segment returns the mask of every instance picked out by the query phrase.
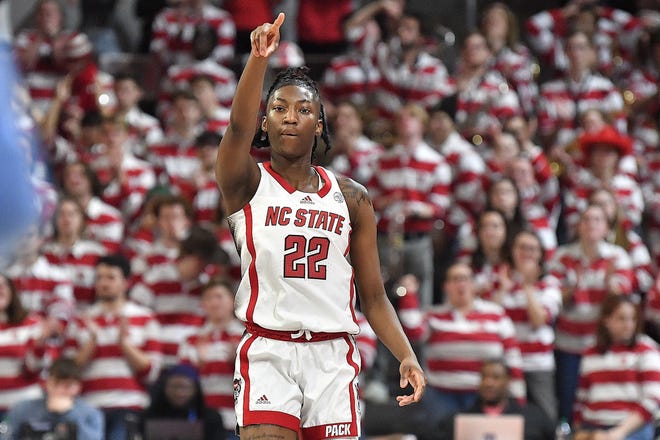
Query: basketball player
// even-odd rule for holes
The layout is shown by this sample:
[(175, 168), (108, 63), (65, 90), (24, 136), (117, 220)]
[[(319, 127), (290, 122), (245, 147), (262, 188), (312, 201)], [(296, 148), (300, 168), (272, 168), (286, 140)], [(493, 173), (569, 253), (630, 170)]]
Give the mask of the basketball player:
[(378, 336), (400, 362), (401, 388), (412, 385), (413, 393), (396, 397), (401, 407), (419, 401), (424, 391), (426, 379), (385, 293), (379, 269), (374, 210), (365, 189), (350, 179), (338, 178), (323, 168), (311, 165), (318, 137), (329, 143), (325, 115), (316, 84), (307, 76), (305, 69), (288, 69), (279, 74), (268, 92), (266, 113), (254, 138), (258, 144), (271, 146), (271, 161), (258, 165), (250, 155), (268, 58), (277, 49), (284, 13), (273, 22), (259, 26), (251, 34), (251, 54), (238, 84), (232, 107), (229, 126), (219, 147), (216, 174), (235, 242), (241, 254), (242, 278), (236, 294), (235, 310), (238, 318), (245, 322), (247, 332), (239, 344), (234, 379), (235, 407), (242, 440), (271, 439), (294, 440), (299, 433), (306, 439), (342, 438), (355, 439), (360, 435), (357, 384), (360, 361), (354, 337), (358, 330), (354, 309), (357, 291), (362, 311)]

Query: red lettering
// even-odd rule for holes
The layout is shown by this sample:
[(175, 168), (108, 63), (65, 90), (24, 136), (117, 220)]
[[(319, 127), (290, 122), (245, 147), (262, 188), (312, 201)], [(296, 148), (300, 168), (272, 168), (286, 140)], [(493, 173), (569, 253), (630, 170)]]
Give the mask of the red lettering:
[(267, 209), (266, 221), (265, 226), (277, 225), (277, 220), (279, 213), (280, 208), (278, 207), (270, 207), (270, 205)]
[(279, 225), (284, 226), (288, 225), (290, 220), (289, 220), (288, 216), (292, 213), (292, 209), (288, 207), (282, 207), (280, 211), (280, 214), (278, 220)]
[(332, 231), (334, 227), (334, 225), (338, 217), (338, 214), (330, 212), (329, 214), (328, 212), (329, 218), (329, 222), (327, 226), (327, 230), (330, 231)]
[(315, 220), (319, 213), (319, 211), (317, 210), (309, 210), (309, 216), (310, 214), (309, 220), (308, 227), (313, 228), (315, 223)]
[(300, 227), (304, 226), (305, 222), (305, 217), (307, 213), (307, 209), (298, 209), (295, 215), (294, 226), (299, 227)]
[(324, 211), (321, 211), (318, 217), (315, 225), (314, 228), (319, 229), (329, 230), (327, 226), (328, 220), (328, 212)]
[(338, 214), (338, 219), (335, 230), (333, 231), (340, 236), (343, 228), (343, 224), (345, 219), (343, 216), (339, 215)]

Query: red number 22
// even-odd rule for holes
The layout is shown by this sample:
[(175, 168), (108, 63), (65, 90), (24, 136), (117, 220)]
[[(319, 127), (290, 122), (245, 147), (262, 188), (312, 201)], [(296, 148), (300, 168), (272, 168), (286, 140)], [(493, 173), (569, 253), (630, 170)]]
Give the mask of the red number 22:
[(284, 251), (285, 249), (284, 262), (284, 277), (289, 278), (293, 278), (326, 279), (327, 268), (326, 264), (321, 262), (327, 259), (328, 255), (330, 240), (325, 237), (313, 237), (308, 239), (300, 235), (290, 235), (285, 238)]

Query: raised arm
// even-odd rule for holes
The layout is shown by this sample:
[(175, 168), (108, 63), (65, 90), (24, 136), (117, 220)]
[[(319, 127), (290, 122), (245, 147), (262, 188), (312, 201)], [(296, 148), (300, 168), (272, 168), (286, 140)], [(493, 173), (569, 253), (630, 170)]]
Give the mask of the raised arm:
[(284, 14), (280, 13), (274, 22), (264, 24), (256, 28), (251, 34), (251, 53), (238, 83), (231, 110), (229, 125), (218, 149), (216, 165), (216, 178), (229, 214), (235, 212), (246, 204), (255, 192), (259, 182), (259, 171), (256, 163), (250, 154), (253, 139), (259, 110), (264, 79), (269, 57), (276, 49), (279, 43), (280, 35), (279, 29), (285, 18)]
[(397, 396), (400, 407), (420, 401), (426, 385), (426, 379), (412, 348), (403, 330), (392, 305), (386, 295), (382, 280), (376, 241), (376, 224), (373, 206), (365, 188), (349, 179), (341, 178), (339, 183), (349, 208), (352, 226), (350, 255), (355, 274), (355, 278), (360, 299), (361, 309), (375, 333), (400, 363), (401, 387), (405, 388), (409, 383), (413, 388), (413, 395)]

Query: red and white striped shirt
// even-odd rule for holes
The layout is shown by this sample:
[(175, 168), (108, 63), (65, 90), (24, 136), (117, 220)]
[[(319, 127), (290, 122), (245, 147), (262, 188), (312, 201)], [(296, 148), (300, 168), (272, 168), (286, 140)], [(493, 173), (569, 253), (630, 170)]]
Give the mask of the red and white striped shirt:
[(574, 421), (578, 423), (587, 423), (602, 427), (611, 427), (619, 424), (633, 413), (639, 414), (646, 423), (655, 421), (660, 401), (660, 355), (656, 343), (645, 335), (640, 335), (632, 347), (617, 344), (609, 348), (605, 353), (600, 353), (594, 346), (586, 351), (581, 357), (579, 383), (574, 410)]
[(29, 311), (44, 316), (50, 316), (65, 320), (72, 315), (74, 307), (73, 286), (68, 272), (63, 269), (52, 264), (43, 256), (39, 256), (35, 262), (28, 266), (18, 262), (9, 267), (6, 272), (7, 276), (13, 281), (24, 308)]
[[(161, 349), (159, 324), (151, 310), (131, 302), (127, 301), (120, 312), (116, 314), (106, 312), (98, 303), (87, 309), (85, 316), (90, 319), (99, 330), (96, 336), (96, 348), (92, 357), (83, 371), (82, 382), (82, 396), (88, 403), (101, 409), (126, 408), (139, 410), (147, 407), (149, 403), (149, 395), (147, 386), (157, 378), (160, 370)], [(150, 366), (144, 371), (134, 371), (124, 357), (119, 344), (119, 332), (122, 318), (127, 320), (129, 342), (147, 354), (150, 360)], [(73, 353), (86, 344), (92, 336), (90, 329), (86, 327), (82, 319), (75, 319), (67, 328), (66, 352)]]
[(434, 211), (433, 219), (426, 219), (411, 217), (406, 219), (404, 227), (405, 232), (430, 232), (436, 219), (445, 219), (450, 205), (451, 170), (445, 159), (425, 142), (421, 142), (412, 151), (402, 145), (398, 144), (387, 150), (374, 162), (374, 170), (368, 187), (375, 203), (378, 198), (390, 196), (394, 193), (402, 193), (400, 200), (390, 204), (379, 213), (378, 230), (383, 232), (388, 231), (389, 225), (397, 214), (408, 208), (413, 209), (416, 204), (427, 204), (433, 207)]
[(622, 133), (626, 133), (626, 122), (623, 112), (624, 104), (621, 94), (615, 85), (608, 79), (598, 74), (586, 73), (580, 81), (576, 82), (566, 77), (548, 82), (542, 85), (538, 109), (539, 133), (546, 136), (556, 135), (555, 145), (564, 146), (575, 140), (578, 127), (578, 116), (591, 109), (596, 109), (607, 115), (611, 115), (616, 121), (615, 126)]
[(564, 190), (564, 209), (563, 218), (569, 231), (575, 231), (581, 213), (587, 206), (590, 195), (597, 189), (603, 188), (607, 185), (614, 195), (619, 206), (624, 216), (624, 228), (633, 229), (641, 224), (644, 207), (644, 201), (641, 189), (636, 181), (627, 175), (621, 173), (617, 174), (607, 182), (603, 182), (595, 177), (592, 173), (585, 169), (579, 169), (575, 176), (569, 181)]
[(55, 45), (65, 46), (79, 34), (78, 32), (63, 31), (53, 38), (46, 37), (39, 31), (35, 29), (27, 29), (20, 32), (14, 40), (14, 48), (20, 60), (24, 54), (37, 50), (38, 56), (34, 66), (20, 66), (23, 71), (27, 88), (31, 98), (31, 106), (36, 110), (45, 114), (55, 96), (55, 92), (58, 81), (67, 73), (61, 60), (55, 59), (54, 49)]
[(105, 184), (102, 196), (105, 203), (121, 211), (125, 220), (129, 222), (138, 216), (142, 208), (147, 192), (156, 185), (156, 177), (153, 168), (149, 162), (138, 159), (129, 152), (125, 152), (122, 160), (120, 173), (123, 175), (120, 179), (111, 172), (108, 157), (104, 155), (99, 157), (90, 165), (96, 171), (100, 181)]
[(96, 197), (92, 197), (85, 210), (87, 218), (87, 235), (92, 239), (99, 242), (106, 247), (110, 254), (119, 250), (124, 236), (124, 222), (121, 213), (115, 208), (109, 205)]
[(571, 300), (563, 303), (563, 308), (558, 317), (555, 330), (556, 334), (556, 347), (563, 351), (572, 353), (581, 354), (595, 342), (595, 332), (602, 302), (608, 294), (609, 287), (607, 283), (615, 284), (626, 294), (631, 294), (634, 282), (633, 277), (632, 264), (626, 251), (622, 248), (603, 241), (598, 244), (598, 258), (589, 262), (583, 253), (579, 242), (559, 246), (548, 266), (550, 273), (558, 279), (563, 289), (568, 288), (574, 289)]
[(245, 329), (243, 324), (235, 318), (221, 329), (208, 322), (194, 334), (187, 337), (179, 347), (178, 358), (180, 362), (191, 364), (198, 369), (206, 406), (218, 410), (223, 419), (225, 429), (234, 429), (236, 425), (236, 418), (234, 409), (233, 386), (234, 363), (236, 356), (236, 349)]
[(535, 115), (539, 94), (538, 86), (535, 80), (533, 68), (533, 63), (527, 48), (521, 48), (524, 50), (515, 50), (507, 46), (494, 55), (490, 68), (500, 73), (515, 91), (519, 99), (523, 112), (527, 115)]
[(456, 310), (448, 303), (434, 306), (426, 312), (419, 310), (419, 301), (415, 292), (409, 292), (399, 301), (399, 315), (405, 332), (411, 340), (426, 340), (426, 357), (428, 384), (441, 390), (476, 392), (479, 386), (481, 365), (484, 360), (495, 358), (504, 358), (513, 373), (510, 388), (512, 396), (521, 400), (525, 399), (526, 391), (522, 367), (522, 360), (513, 324), (502, 307), (494, 303), (480, 299), (475, 299), (471, 310), (465, 314)]
[(200, 167), (196, 149), (193, 145), (195, 138), (202, 130), (201, 124), (195, 131), (194, 135), (187, 139), (170, 130), (166, 131), (165, 137), (160, 143), (148, 145), (147, 159), (153, 166), (157, 176), (166, 180), (173, 179), (185, 179), (192, 180)]
[(21, 323), (12, 325), (5, 322), (0, 322), (0, 411), (5, 411), (14, 404), (22, 400), (33, 398), (38, 398), (42, 396), (42, 390), (39, 384), (39, 379), (43, 364), (44, 347), (38, 347), (37, 341), (42, 331), (40, 318), (36, 316), (28, 316)]
[[(527, 294), (518, 274), (513, 271), (512, 278), (514, 284), (512, 288), (504, 292), (500, 303), (514, 324), (516, 336), (519, 344), (522, 357), (522, 367), (525, 372), (542, 371), (554, 371), (555, 367), (554, 356), (554, 345), (555, 335), (553, 327), (556, 318), (561, 308), (562, 299), (558, 281), (552, 276), (547, 275), (537, 281), (532, 287), (536, 299), (542, 306), (547, 316), (546, 322), (542, 325), (535, 328), (529, 320)], [(483, 299), (491, 299), (492, 295), (488, 294)]]
[[(145, 145), (160, 142), (163, 137), (163, 132), (158, 119), (151, 115), (142, 111), (142, 110), (137, 107), (133, 107), (123, 115), (124, 122), (127, 124), (129, 133), (136, 143), (142, 147), (137, 150), (142, 150)], [(140, 151), (132, 150), (133, 154), (143, 153)]]
[(348, 152), (339, 154), (333, 157), (331, 162), (328, 166), (333, 172), (353, 179), (358, 182), (366, 185), (369, 181), (371, 177), (373, 169), (373, 163), (384, 151), (383, 146), (375, 142), (364, 135), (360, 135), (355, 141)]
[(333, 58), (324, 72), (321, 84), (323, 96), (335, 103), (346, 100), (360, 106), (370, 105), (371, 101), (371, 96), (378, 87), (381, 80), (381, 74), (370, 57), (356, 51)]
[(656, 326), (660, 326), (660, 272), (656, 277), (655, 281), (653, 285), (646, 295), (645, 300), (644, 309), (645, 318)]
[(428, 110), (436, 104), (444, 97), (454, 93), (455, 86), (441, 60), (424, 52), (419, 53), (413, 67), (401, 62), (396, 40), (389, 44), (382, 43), (377, 49), (377, 66), (381, 74), (380, 82), (374, 94), (376, 108), (379, 114), (384, 117), (392, 118), (397, 111), (406, 104), (417, 104)]
[(449, 223), (455, 232), (463, 224), (476, 218), (483, 208), (485, 203), (485, 190), (484, 186), (486, 167), (482, 157), (477, 153), (472, 144), (463, 139), (458, 132), (452, 132), (443, 143), (436, 148), (446, 159), (452, 171), (451, 185), (452, 203), (448, 217)]
[(41, 252), (51, 264), (58, 266), (66, 271), (70, 280), (73, 284), (73, 294), (75, 298), (75, 306), (78, 311), (86, 310), (95, 300), (95, 292), (94, 288), (95, 280), (95, 269), (96, 263), (99, 257), (106, 255), (107, 249), (99, 243), (91, 240), (78, 240), (69, 249), (55, 241), (47, 242), (42, 248)]
[(217, 44), (211, 56), (217, 63), (228, 64), (233, 61), (236, 29), (231, 16), (228, 12), (208, 4), (204, 4), (199, 11), (194, 11), (183, 6), (163, 9), (156, 17), (153, 23), (150, 51), (155, 54), (167, 65), (189, 63), (193, 60), (192, 42), (196, 29), (203, 25), (208, 26), (215, 29), (218, 39)]
[[(609, 72), (615, 67), (615, 56), (619, 56), (621, 61), (629, 65), (637, 50), (637, 42), (642, 30), (642, 23), (640, 19), (622, 10), (604, 7), (599, 7), (600, 13), (596, 21), (596, 29), (593, 39), (598, 57), (598, 68), (604, 72)], [(526, 28), (531, 46), (544, 62), (559, 71), (566, 71), (568, 62), (564, 49), (564, 38), (569, 34), (571, 27), (561, 9), (551, 9), (531, 16), (526, 23)], [(617, 54), (613, 53), (616, 47)]]
[(200, 302), (200, 298), (203, 286), (208, 280), (207, 274), (201, 274), (199, 278), (188, 282), (182, 281), (178, 270), (174, 262), (165, 262), (165, 263), (152, 266), (142, 275), (141, 281), (132, 288), (130, 295), (132, 300), (153, 310), (160, 324), (163, 361), (164, 365), (172, 365), (176, 363), (176, 359), (180, 344), (189, 336), (196, 333), (204, 321)]
[(483, 75), (472, 78), (467, 86), (458, 93), (457, 111), (455, 118), (457, 129), (465, 138), (470, 139), (477, 134), (483, 137), (493, 130), (499, 129), (508, 118), (522, 114), (522, 110), (517, 94), (500, 73), (491, 69)]
[(173, 93), (178, 90), (184, 90), (189, 89), (191, 80), (197, 76), (205, 76), (209, 78), (213, 81), (216, 95), (219, 102), (222, 106), (229, 108), (231, 106), (236, 89), (237, 81), (233, 71), (211, 59), (207, 59), (187, 64), (174, 65), (168, 68), (167, 75), (163, 81), (160, 89), (159, 102), (159, 111), (162, 115), (168, 105)]

